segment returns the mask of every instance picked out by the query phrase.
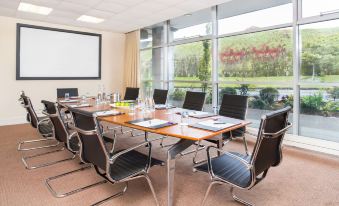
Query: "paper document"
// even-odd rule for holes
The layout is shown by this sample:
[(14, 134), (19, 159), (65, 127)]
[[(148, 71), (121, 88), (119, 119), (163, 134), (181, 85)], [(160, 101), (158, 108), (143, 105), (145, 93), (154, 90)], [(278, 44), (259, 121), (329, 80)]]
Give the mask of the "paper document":
[(209, 127), (215, 128), (222, 129), (234, 126), (235, 125), (234, 123), (230, 123), (222, 122), (211, 120), (208, 120), (200, 122), (198, 124)]
[(61, 100), (58, 102), (64, 103), (68, 103), (77, 102), (80, 100), (74, 99), (71, 99), (67, 100)]
[(104, 116), (117, 115), (121, 113), (119, 111), (111, 110), (107, 110), (109, 111), (104, 111), (96, 112), (97, 116)]
[(75, 108), (88, 107), (91, 105), (87, 104), (80, 104), (78, 105), (69, 105), (69, 107)]
[(132, 124), (137, 125), (139, 126), (148, 128), (153, 127), (154, 127), (164, 124), (168, 123), (168, 121), (157, 119), (153, 119), (144, 121), (135, 123)]

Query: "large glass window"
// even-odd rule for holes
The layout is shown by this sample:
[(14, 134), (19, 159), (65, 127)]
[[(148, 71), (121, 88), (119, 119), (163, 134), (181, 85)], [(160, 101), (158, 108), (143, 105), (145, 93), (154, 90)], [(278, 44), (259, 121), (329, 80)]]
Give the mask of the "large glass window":
[(300, 133), (302, 136), (313, 137), (331, 141), (339, 142), (338, 130), (339, 120), (339, 87), (326, 87), (318, 85), (308, 85), (306, 86), (302, 86), (300, 92)]
[[(239, 0), (226, 2), (214, 8), (209, 8), (169, 20), (164, 23), (145, 28), (140, 31), (141, 37), (140, 63), (141, 67), (141, 80), (143, 88), (164, 88), (169, 89), (169, 102), (176, 106), (181, 107), (185, 97), (186, 91), (203, 91), (207, 93), (204, 110), (212, 112), (220, 103), (224, 94), (248, 95), (248, 105), (247, 120), (253, 123), (249, 126), (255, 129), (259, 127), (261, 116), (269, 112), (288, 106), (300, 105), (293, 108), (288, 120), (293, 123), (293, 134), (331, 141), (339, 142), (339, 134), (338, 130), (339, 120), (339, 11), (339, 2), (332, 0), (300, 0), (296, 1), (286, 0)], [(212, 54), (213, 46), (217, 47), (218, 54)], [(296, 11), (292, 8), (301, 8)], [(212, 25), (214, 21), (218, 22)]]
[(292, 31), (289, 27), (285, 29), (273, 30), (229, 37), (221, 38), (219, 40), (219, 81), (226, 82), (224, 81), (267, 82), (281, 82), (292, 81), (293, 77), (292, 54)]
[(335, 82), (339, 83), (339, 20), (333, 20), (324, 22), (309, 24), (300, 26), (301, 36), (302, 41), (301, 64), (301, 80), (304, 82), (316, 82), (320, 83), (322, 82), (331, 83)]
[(331, 13), (339, 9), (339, 1), (335, 0), (302, 0), (302, 16), (305, 17), (315, 16), (319, 16)]
[(153, 47), (162, 45), (164, 42), (164, 34), (163, 23), (159, 23), (150, 27), (145, 27), (147, 28), (140, 29), (140, 47), (141, 49)]
[(169, 40), (171, 41), (175, 41), (189, 38), (200, 37), (205, 36), (211, 34), (212, 30), (211, 29), (211, 10), (209, 9), (205, 9), (200, 11), (189, 14), (170, 20), (170, 28), (169, 26), (170, 31)]
[(219, 35), (237, 32), (272, 26), (281, 24), (290, 23), (292, 22), (292, 5), (290, 2), (289, 4), (285, 4), (261, 10), (243, 14), (222, 19), (218, 20), (219, 25), (218, 30)]
[(171, 72), (170, 80), (191, 81), (209, 81), (211, 78), (211, 40), (202, 40), (204, 41), (193, 42), (195, 43), (181, 44), (168, 48), (172, 58), (169, 59), (169, 63)]

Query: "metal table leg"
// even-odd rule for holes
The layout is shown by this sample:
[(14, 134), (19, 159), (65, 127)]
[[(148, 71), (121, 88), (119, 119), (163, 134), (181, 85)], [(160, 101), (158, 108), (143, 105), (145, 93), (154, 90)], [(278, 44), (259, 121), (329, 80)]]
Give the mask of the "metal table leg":
[(172, 146), (171, 146), (167, 152), (167, 172), (168, 192), (168, 206), (172, 206), (173, 204), (174, 181), (175, 167), (175, 160), (176, 156), (189, 147), (195, 143), (195, 141), (185, 139), (181, 139), (181, 140)]

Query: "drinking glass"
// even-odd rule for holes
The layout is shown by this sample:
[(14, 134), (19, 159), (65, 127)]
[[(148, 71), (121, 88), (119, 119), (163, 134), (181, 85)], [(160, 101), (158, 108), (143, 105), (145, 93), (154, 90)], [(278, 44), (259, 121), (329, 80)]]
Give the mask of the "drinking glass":
[(135, 104), (134, 103), (130, 103), (129, 106), (129, 113), (130, 115), (134, 115), (135, 113)]
[(69, 100), (70, 96), (70, 94), (69, 93), (65, 93), (65, 100)]
[(180, 125), (183, 126), (188, 126), (188, 119), (189, 115), (188, 111), (182, 111), (181, 114), (181, 121)]

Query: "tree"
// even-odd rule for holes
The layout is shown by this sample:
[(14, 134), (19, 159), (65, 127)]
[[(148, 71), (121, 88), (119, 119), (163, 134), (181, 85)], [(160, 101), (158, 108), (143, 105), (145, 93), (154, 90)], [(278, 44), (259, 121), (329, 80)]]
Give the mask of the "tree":
[(208, 40), (204, 40), (202, 43), (203, 47), (203, 55), (201, 59), (200, 60), (198, 68), (198, 76), (199, 80), (203, 82), (202, 84), (202, 88), (203, 92), (205, 92), (208, 86), (207, 82), (209, 79), (211, 74), (210, 63), (210, 44)]
[(333, 101), (336, 101), (334, 100), (339, 99), (339, 87), (334, 87), (330, 89), (329, 88), (328, 92), (333, 99)]

